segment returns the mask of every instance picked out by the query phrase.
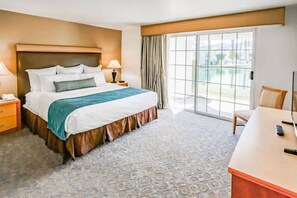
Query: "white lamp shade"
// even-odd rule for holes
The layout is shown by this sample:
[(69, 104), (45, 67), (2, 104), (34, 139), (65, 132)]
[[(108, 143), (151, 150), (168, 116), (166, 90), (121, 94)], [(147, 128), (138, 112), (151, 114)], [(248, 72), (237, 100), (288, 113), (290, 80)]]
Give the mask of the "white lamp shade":
[(6, 75), (10, 75), (11, 73), (6, 67), (3, 63), (3, 62), (0, 61), (0, 76)]
[(118, 61), (119, 60), (111, 60), (107, 67), (107, 68), (118, 69), (116, 68), (121, 68), (121, 66)]

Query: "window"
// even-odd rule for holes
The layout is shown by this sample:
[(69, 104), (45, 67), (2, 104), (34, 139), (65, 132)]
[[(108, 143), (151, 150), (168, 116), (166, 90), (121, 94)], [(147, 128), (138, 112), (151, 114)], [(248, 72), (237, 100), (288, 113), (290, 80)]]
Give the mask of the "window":
[(226, 118), (231, 118), (234, 110), (250, 109), (250, 99), (251, 85), (249, 75), (252, 69), (253, 49), (253, 31), (245, 32), (227, 32), (207, 34), (200, 34), (170, 35), (169, 40), (168, 82), (170, 105), (172, 106), (186, 109), (200, 113)]

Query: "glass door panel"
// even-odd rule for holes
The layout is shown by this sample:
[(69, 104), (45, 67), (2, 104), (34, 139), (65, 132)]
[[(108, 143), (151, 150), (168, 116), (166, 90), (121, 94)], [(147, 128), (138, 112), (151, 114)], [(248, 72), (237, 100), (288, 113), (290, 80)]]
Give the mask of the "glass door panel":
[(249, 75), (252, 68), (253, 50), (253, 31), (248, 32), (232, 32), (209, 34), (179, 35), (170, 37), (168, 49), (169, 50), (168, 81), (170, 104), (199, 113), (207, 114), (225, 118), (232, 118), (233, 110), (250, 109), (250, 102), (251, 84)]

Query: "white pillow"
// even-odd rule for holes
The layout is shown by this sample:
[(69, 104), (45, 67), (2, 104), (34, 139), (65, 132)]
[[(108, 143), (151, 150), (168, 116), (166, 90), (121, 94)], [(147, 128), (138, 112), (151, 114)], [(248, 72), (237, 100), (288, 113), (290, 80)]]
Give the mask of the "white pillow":
[(57, 74), (79, 74), (83, 73), (83, 65), (80, 65), (72, 67), (63, 67), (59, 65), (57, 67)]
[(83, 73), (97, 73), (102, 71), (102, 65), (98, 65), (97, 67), (93, 67), (82, 64), (80, 65), (83, 65)]
[(31, 92), (41, 91), (39, 80), (39, 76), (48, 75), (55, 75), (57, 71), (57, 66), (55, 66), (53, 67), (41, 69), (27, 69), (26, 72), (28, 73), (29, 79), (31, 90)]
[(106, 83), (104, 72), (101, 71), (101, 72), (94, 73), (80, 74), (80, 79), (85, 79), (94, 77), (95, 82), (97, 86), (98, 86), (103, 83)]
[(55, 82), (66, 81), (75, 80), (79, 80), (80, 78), (79, 74), (58, 74), (56, 75), (40, 76), (40, 81), (41, 91), (48, 92), (55, 92), (54, 80)]

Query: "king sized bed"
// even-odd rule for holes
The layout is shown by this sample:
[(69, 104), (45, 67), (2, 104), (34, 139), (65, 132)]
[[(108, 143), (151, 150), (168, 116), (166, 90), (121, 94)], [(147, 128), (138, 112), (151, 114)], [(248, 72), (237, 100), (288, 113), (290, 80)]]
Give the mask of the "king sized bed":
[(99, 145), (103, 144), (107, 141), (111, 142), (122, 134), (133, 130), (157, 118), (157, 97), (156, 93), (151, 91), (129, 87), (122, 87), (115, 84), (105, 82), (105, 78), (100, 66), (98, 66), (101, 62), (101, 49), (97, 48), (26, 45), (18, 44), (16, 47), (18, 63), (18, 94), (22, 102), (23, 106), (22, 112), (24, 121), (29, 128), (31, 132), (38, 135), (45, 140), (45, 144), (53, 151), (59, 153), (63, 156), (63, 162), (66, 162), (69, 158), (84, 155)]

